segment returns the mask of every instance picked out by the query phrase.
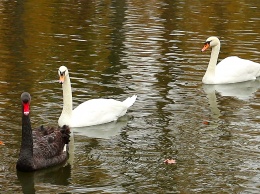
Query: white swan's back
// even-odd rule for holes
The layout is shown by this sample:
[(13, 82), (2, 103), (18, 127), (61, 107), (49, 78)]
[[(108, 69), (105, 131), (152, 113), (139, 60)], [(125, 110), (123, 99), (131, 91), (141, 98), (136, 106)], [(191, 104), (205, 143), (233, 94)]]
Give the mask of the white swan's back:
[(243, 59), (240, 58), (235, 56), (231, 56), (224, 59), (219, 63), (218, 64), (216, 68), (215, 78), (215, 82), (218, 84), (225, 83), (235, 83), (247, 81), (251, 80), (255, 80), (256, 78), (260, 76), (260, 64), (249, 60)]
[(72, 114), (71, 127), (77, 127), (90, 126), (97, 125), (105, 123), (108, 123), (116, 120), (120, 117), (126, 114), (127, 110), (130, 106), (132, 106), (135, 101), (137, 96), (135, 95), (133, 96), (128, 98), (124, 101), (123, 102), (112, 99), (92, 99), (85, 102), (81, 104), (72, 111)]

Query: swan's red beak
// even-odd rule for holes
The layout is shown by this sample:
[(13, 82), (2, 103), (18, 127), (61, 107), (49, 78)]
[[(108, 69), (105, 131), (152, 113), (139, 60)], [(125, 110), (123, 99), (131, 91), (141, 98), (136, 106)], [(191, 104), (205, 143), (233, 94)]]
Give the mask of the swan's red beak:
[(64, 82), (65, 76), (64, 75), (60, 75), (59, 82), (61, 84), (65, 83)]
[(26, 104), (24, 101), (23, 105), (24, 109), (24, 115), (27, 115), (25, 116), (29, 115), (30, 110), (30, 106), (28, 101)]
[(202, 52), (203, 52), (209, 48), (210, 47), (210, 43), (206, 42), (204, 45), (204, 46), (201, 51)]

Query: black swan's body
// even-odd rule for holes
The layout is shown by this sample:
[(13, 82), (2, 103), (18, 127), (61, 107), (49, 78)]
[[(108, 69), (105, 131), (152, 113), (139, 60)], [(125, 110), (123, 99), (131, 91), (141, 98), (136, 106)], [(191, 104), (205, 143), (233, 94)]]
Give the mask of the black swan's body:
[(21, 94), (22, 108), (22, 140), (19, 158), (16, 165), (17, 170), (22, 171), (34, 171), (40, 169), (45, 168), (56, 165), (62, 163), (66, 161), (68, 157), (68, 146), (70, 135), (70, 128), (65, 125), (61, 128), (56, 129), (52, 127), (45, 128), (42, 126), (32, 132), (29, 114), (30, 99), (31, 100), (30, 94), (26, 92)]

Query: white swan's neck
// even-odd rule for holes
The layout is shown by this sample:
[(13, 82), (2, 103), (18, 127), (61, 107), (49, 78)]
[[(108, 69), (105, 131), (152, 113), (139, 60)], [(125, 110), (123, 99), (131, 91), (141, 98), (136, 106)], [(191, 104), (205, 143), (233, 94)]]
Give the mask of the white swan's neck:
[(72, 97), (71, 84), (69, 75), (68, 74), (65, 78), (63, 85), (62, 83), (63, 95), (63, 109), (61, 115), (59, 119), (59, 126), (68, 125), (70, 125), (72, 114)]
[(71, 84), (69, 75), (67, 75), (63, 84), (62, 83), (63, 93), (63, 111), (61, 112), (66, 112), (67, 114), (71, 114), (72, 112), (72, 97)]
[(207, 70), (204, 76), (202, 82), (208, 84), (212, 84), (214, 81), (215, 75), (215, 71), (217, 63), (219, 53), (220, 49), (220, 44), (217, 45), (213, 47), (212, 48), (210, 60), (208, 65)]

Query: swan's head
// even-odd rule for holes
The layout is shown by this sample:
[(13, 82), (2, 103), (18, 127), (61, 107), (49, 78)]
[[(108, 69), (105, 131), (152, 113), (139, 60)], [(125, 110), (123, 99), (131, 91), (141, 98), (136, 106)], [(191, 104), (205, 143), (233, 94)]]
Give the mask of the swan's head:
[(65, 78), (68, 74), (68, 70), (67, 67), (63, 66), (61, 66), (58, 71), (59, 79), (59, 83), (62, 84), (64, 83), (65, 79)]
[(209, 37), (204, 44), (204, 46), (201, 51), (203, 52), (204, 51), (211, 47), (214, 47), (220, 45), (220, 42), (218, 38), (214, 36), (210, 37)]
[(30, 105), (31, 97), (29, 93), (28, 92), (24, 92), (21, 94), (21, 98), (23, 109), (23, 114), (27, 116), (28, 114), (29, 116), (30, 109)]

